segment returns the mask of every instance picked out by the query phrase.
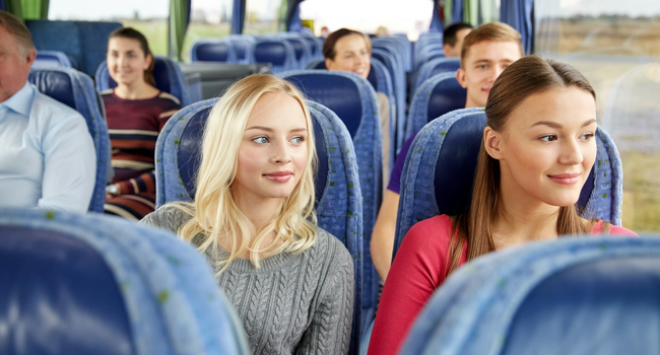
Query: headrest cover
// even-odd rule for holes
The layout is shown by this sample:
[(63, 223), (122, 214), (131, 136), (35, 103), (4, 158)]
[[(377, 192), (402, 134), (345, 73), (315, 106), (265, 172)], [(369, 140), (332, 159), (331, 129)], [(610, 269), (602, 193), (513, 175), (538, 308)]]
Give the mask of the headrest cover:
[(202, 61), (212, 61), (225, 62), (228, 60), (230, 48), (228, 43), (218, 42), (214, 42), (212, 43), (201, 43), (196, 46), (195, 45), (195, 49), (197, 60)]
[(454, 76), (451, 75), (436, 84), (429, 99), (427, 113), (428, 122), (446, 113), (465, 107), (467, 93), (466, 89), (462, 88)]
[(54, 70), (37, 70), (29, 72), (28, 79), (31, 84), (35, 85), (38, 91), (76, 110), (77, 109), (76, 105), (71, 76), (65, 72)]
[(286, 47), (283, 43), (272, 41), (262, 41), (264, 42), (257, 43), (254, 50), (254, 55), (256, 62), (261, 63), (271, 63), (274, 65), (284, 65), (286, 62), (286, 56), (287, 54)]

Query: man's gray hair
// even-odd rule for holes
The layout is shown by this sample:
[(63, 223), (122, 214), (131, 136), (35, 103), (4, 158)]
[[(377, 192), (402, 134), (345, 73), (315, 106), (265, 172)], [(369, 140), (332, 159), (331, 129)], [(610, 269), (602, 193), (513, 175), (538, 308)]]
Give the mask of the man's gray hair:
[(31, 34), (27, 27), (17, 18), (13, 15), (8, 12), (0, 10), (0, 25), (10, 34), (15, 38), (19, 45), (19, 49), (22, 55), (26, 55), (30, 51), (36, 49), (32, 40)]

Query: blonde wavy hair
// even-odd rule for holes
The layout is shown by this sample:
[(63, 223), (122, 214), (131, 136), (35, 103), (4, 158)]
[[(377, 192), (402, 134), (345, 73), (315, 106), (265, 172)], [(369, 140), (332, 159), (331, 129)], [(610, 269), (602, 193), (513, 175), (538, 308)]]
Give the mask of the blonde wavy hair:
[[(302, 93), (288, 81), (270, 75), (251, 75), (232, 85), (213, 108), (207, 120), (203, 135), (200, 166), (196, 180), (196, 195), (194, 203), (176, 202), (167, 205), (183, 210), (193, 217), (178, 228), (178, 236), (187, 241), (195, 239), (199, 252), (218, 251), (220, 238), (229, 238), (232, 246), (229, 257), (218, 262), (222, 272), (240, 255), (249, 250), (250, 260), (256, 268), (260, 267), (260, 253), (267, 257), (283, 252), (301, 253), (313, 245), (317, 236), (317, 221), (314, 209), (315, 192), (314, 179), (317, 163), (312, 121)], [(239, 150), (250, 114), (258, 100), (266, 93), (284, 93), (298, 101), (305, 115), (308, 135), (307, 140), (308, 158), (300, 180), (290, 195), (283, 199), (270, 221), (257, 230), (253, 224), (235, 203), (230, 187), (236, 176)], [(274, 243), (264, 248), (258, 248), (272, 230), (276, 233), (282, 244)]]

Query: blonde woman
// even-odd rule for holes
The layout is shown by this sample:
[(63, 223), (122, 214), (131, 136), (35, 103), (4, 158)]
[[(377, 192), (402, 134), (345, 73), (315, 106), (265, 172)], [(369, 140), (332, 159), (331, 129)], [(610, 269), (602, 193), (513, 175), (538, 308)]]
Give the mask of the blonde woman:
[(143, 223), (167, 229), (197, 246), (215, 268), (219, 285), (232, 301), (246, 329), (253, 354), (346, 354), (348, 350), (352, 316), (354, 279), (352, 257), (340, 241), (317, 226), (313, 208), (314, 198), (315, 148), (311, 117), (298, 90), (286, 81), (269, 75), (253, 75), (234, 84), (214, 107), (204, 129), (200, 167), (196, 183), (196, 200), (192, 203), (171, 203), (144, 218)]

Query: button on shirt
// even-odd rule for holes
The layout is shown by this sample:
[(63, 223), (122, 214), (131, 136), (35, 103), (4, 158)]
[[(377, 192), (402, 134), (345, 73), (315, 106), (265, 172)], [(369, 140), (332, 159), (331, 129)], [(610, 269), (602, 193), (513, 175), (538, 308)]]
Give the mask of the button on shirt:
[(84, 119), (77, 111), (37, 91), (33, 85), (27, 83), (22, 89), (0, 105), (0, 207), (37, 207), (83, 213), (87, 211), (95, 184), (96, 166), (96, 154), (93, 142)]

